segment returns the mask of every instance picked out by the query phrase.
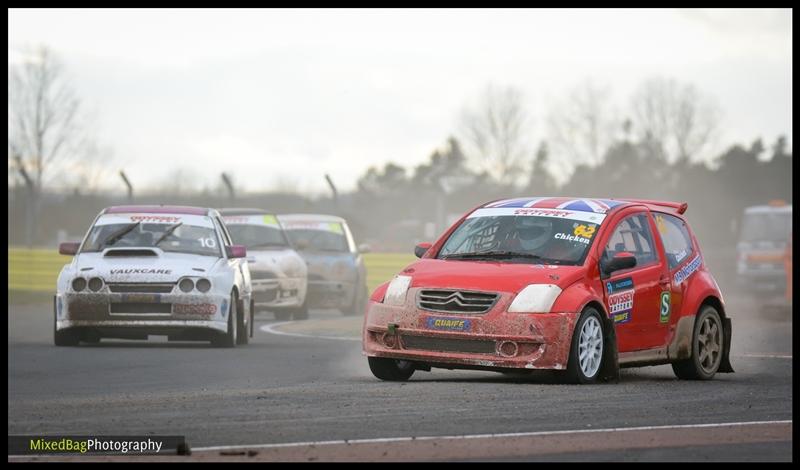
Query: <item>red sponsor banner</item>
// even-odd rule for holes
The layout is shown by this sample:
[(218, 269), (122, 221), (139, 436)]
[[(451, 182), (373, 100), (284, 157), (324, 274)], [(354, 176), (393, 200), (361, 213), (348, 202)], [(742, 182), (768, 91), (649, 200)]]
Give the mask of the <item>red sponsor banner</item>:
[(162, 223), (169, 224), (176, 223), (182, 219), (176, 216), (170, 216), (148, 215), (133, 215), (129, 217), (132, 222), (155, 223)]
[(554, 209), (532, 208), (519, 208), (514, 211), (514, 215), (525, 215), (534, 216), (538, 215), (556, 217), (568, 217), (573, 214), (571, 211), (567, 211)]
[(216, 313), (217, 307), (215, 304), (208, 303), (200, 304), (179, 304), (175, 303), (177, 304), (173, 304), (173, 313), (178, 314), (212, 315)]
[(632, 308), (633, 304), (634, 291), (632, 290), (622, 292), (609, 295), (609, 303), (610, 313), (615, 313), (633, 309)]

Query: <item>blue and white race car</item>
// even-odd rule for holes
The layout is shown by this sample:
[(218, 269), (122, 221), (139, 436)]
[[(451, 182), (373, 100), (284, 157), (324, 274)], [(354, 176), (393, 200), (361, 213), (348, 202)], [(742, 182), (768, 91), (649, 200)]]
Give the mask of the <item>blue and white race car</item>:
[(210, 341), (217, 346), (230, 347), (246, 343), (253, 332), (253, 307), (250, 278), (245, 246), (233, 244), (219, 213), (213, 209), (178, 206), (117, 206), (105, 209), (98, 215), (82, 242), (62, 243), (58, 252), (75, 256), (60, 272), (54, 302), (54, 341), (57, 346), (73, 346), (80, 342), (97, 343), (103, 338), (147, 339), (149, 335), (167, 335), (169, 340), (189, 340)]
[(308, 307), (313, 308), (335, 308), (345, 315), (359, 315), (364, 313), (368, 297), (366, 281), (366, 270), (362, 254), (368, 251), (368, 246), (364, 245), (357, 247), (349, 227), (343, 218), (330, 215), (306, 214), (286, 214), (278, 217), (291, 242), (308, 264)]

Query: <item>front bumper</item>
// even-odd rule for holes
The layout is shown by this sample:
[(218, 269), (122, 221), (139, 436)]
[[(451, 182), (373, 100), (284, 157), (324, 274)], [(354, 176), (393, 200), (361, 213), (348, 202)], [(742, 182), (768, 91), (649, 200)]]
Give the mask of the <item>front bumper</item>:
[[(420, 309), (413, 305), (391, 306), (374, 302), (369, 303), (362, 333), (363, 353), (368, 356), (408, 360), (438, 365), (472, 366), (479, 368), (566, 369), (568, 361), (573, 330), (580, 313), (573, 312), (534, 314), (506, 313), (507, 308), (513, 296), (504, 293), (490, 311), (480, 315), (454, 315)], [(442, 331), (427, 327), (437, 320), (454, 320), (457, 326), (464, 319), (469, 323), (469, 331)], [(409, 293), (408, 298), (414, 298), (415, 294)]]
[(196, 293), (190, 294), (112, 293), (70, 292), (57, 294), (55, 299), (56, 321), (56, 330), (70, 328), (88, 328), (116, 330), (123, 329), (134, 329), (140, 332), (153, 331), (149, 334), (159, 334), (191, 328), (208, 329), (226, 333), (230, 303), (228, 295), (209, 293), (204, 294)]
[(308, 303), (310, 308), (347, 308), (352, 306), (356, 290), (356, 284), (348, 281), (314, 280), (308, 280)]
[(294, 308), (301, 307), (305, 299), (306, 293), (305, 278), (273, 278), (275, 279), (255, 280), (251, 280), (252, 291), (255, 306), (259, 308)]

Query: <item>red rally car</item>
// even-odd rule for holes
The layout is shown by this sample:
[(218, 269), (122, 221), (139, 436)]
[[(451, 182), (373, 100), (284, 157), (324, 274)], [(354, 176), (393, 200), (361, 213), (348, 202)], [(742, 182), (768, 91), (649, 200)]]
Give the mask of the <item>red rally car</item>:
[(617, 377), (619, 367), (670, 364), (680, 379), (710, 379), (718, 372), (733, 372), (729, 359), (731, 324), (717, 283), (705, 266), (698, 242), (683, 216), (688, 204), (645, 200), (530, 197), (489, 202), (467, 213), (434, 243), (419, 243), (414, 251), (419, 259), (372, 293), (365, 315), (362, 333), (363, 350), (373, 374), (381, 380), (407, 380), (417, 370), (436, 368), (504, 371), (534, 369), (558, 370), (565, 381), (582, 384)]

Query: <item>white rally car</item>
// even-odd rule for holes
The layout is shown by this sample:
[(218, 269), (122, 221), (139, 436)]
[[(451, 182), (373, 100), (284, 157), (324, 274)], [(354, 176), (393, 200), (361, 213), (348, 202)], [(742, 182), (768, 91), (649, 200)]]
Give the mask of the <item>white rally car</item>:
[(250, 277), (245, 247), (233, 244), (219, 213), (213, 209), (177, 206), (117, 206), (105, 209), (99, 214), (82, 242), (62, 243), (58, 249), (61, 254), (75, 255), (59, 274), (55, 299), (54, 343), (58, 346), (77, 345), (80, 341), (96, 343), (102, 338), (145, 339), (150, 335), (167, 335), (169, 340), (211, 341), (215, 345), (229, 347), (246, 343), (253, 332), (253, 310)]
[(255, 308), (273, 312), (278, 320), (293, 318), (299, 320), (308, 318), (308, 307), (306, 302), (307, 284), (307, 264), (292, 247), (277, 217), (273, 214), (260, 209), (220, 209), (221, 213), (234, 242), (246, 246), (248, 253), (248, 263), (250, 270)]

